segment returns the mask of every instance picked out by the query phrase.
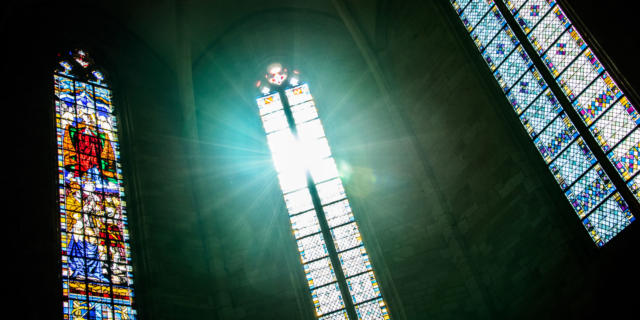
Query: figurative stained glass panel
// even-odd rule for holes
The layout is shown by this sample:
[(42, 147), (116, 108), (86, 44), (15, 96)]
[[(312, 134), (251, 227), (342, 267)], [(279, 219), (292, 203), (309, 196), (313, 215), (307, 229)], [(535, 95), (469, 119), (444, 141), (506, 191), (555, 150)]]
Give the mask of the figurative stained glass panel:
[(491, 10), (489, 14), (484, 17), (471, 34), (471, 35), (480, 51), (483, 51), (492, 38), (493, 39), (506, 23), (505, 19), (500, 12), (497, 7), (494, 6)]
[(461, 13), (461, 18), (468, 31), (473, 30), (478, 23), (494, 4), (493, 0), (472, 0)]
[(537, 98), (540, 93), (546, 88), (546, 83), (543, 79), (538, 71), (533, 67), (528, 71), (527, 71), (523, 77), (517, 81), (507, 94), (508, 99), (516, 111), (520, 114), (520, 110), (524, 110), (533, 100)]
[(531, 61), (521, 45), (519, 45), (494, 73), (494, 76), (503, 90), (503, 91), (507, 92), (516, 82), (532, 65)]
[(602, 246), (635, 220), (635, 218), (631, 213), (627, 204), (618, 192), (616, 192), (600, 206), (596, 209), (586, 218), (583, 221), (584, 226), (589, 232), (593, 240), (598, 246)]
[(640, 129), (636, 129), (626, 138), (611, 152), (607, 155), (625, 181), (629, 180), (634, 175), (638, 172), (638, 167), (640, 164)]
[(549, 11), (555, 2), (550, 0), (530, 0), (520, 7), (515, 16), (517, 22), (525, 33), (528, 34)]
[(565, 70), (568, 65), (587, 47), (586, 44), (575, 28), (571, 25), (560, 37), (544, 55), (542, 55), (542, 59), (553, 76), (556, 77)]
[(573, 101), (604, 69), (591, 50), (587, 48), (577, 59), (572, 62), (569, 66), (556, 80), (569, 100)]
[(588, 126), (615, 102), (622, 94), (618, 87), (606, 71), (599, 77), (581, 94), (578, 97), (573, 103), (574, 107), (583, 119), (584, 123)]
[(521, 122), (531, 137), (534, 138), (554, 119), (562, 112), (562, 108), (556, 98), (548, 88), (544, 93), (539, 96), (522, 114), (520, 117)]
[[(535, 50), (541, 55), (549, 49), (552, 43), (554, 43), (558, 38), (571, 24), (570, 22), (559, 7), (555, 7), (546, 17), (541, 20), (528, 36)], [(552, 48), (555, 50), (563, 48)]]
[(597, 164), (583, 176), (569, 189), (565, 193), (580, 218), (583, 218), (597, 206), (601, 201), (615, 190), (613, 184), (599, 164)]
[(504, 60), (515, 48), (519, 43), (512, 31), (508, 26), (505, 26), (490, 43), (487, 47), (482, 53), (483, 57), (489, 66), (491, 71), (495, 71), (498, 67)]
[(607, 111), (589, 128), (601, 147), (603, 151), (607, 152), (632, 130), (637, 126), (640, 125), (640, 116), (633, 106), (631, 104), (626, 97), (623, 97)]
[(572, 183), (588, 169), (597, 162), (595, 158), (582, 138), (579, 137), (549, 165), (549, 169), (551, 170), (560, 186), (564, 190), (569, 187)]
[(133, 281), (124, 189), (117, 135), (118, 128), (110, 90), (103, 81), (102, 73), (95, 70), (92, 62), (83, 51), (77, 50), (69, 53), (59, 65), (63, 68), (54, 72), (54, 90), (56, 118), (56, 136), (58, 151), (58, 172), (62, 263), (63, 319), (136, 319), (136, 312), (133, 308)]

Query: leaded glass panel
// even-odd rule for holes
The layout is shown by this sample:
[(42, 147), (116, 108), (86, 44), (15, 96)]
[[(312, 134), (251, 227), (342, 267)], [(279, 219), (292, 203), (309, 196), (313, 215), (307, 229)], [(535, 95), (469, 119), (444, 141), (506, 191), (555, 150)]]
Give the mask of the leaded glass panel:
[(339, 200), (346, 198), (346, 194), (339, 178), (337, 179), (329, 180), (329, 181), (318, 184), (316, 186), (321, 202), (323, 205)]
[(528, 1), (526, 0), (506, 0), (508, 1), (504, 1), (509, 10), (514, 14), (517, 13), (517, 12), (524, 3)]
[(531, 43), (538, 54), (542, 55), (571, 24), (560, 8), (556, 6), (546, 17), (541, 20), (528, 36)]
[(382, 299), (377, 299), (372, 301), (363, 303), (355, 306), (358, 317), (359, 320), (384, 320), (389, 319), (389, 315), (385, 303)]
[(602, 246), (614, 237), (632, 222), (636, 219), (631, 213), (627, 204), (617, 191), (600, 206), (591, 213), (588, 217), (583, 220), (583, 224), (590, 234), (595, 243), (599, 246)]
[(328, 223), (329, 227), (333, 227), (354, 221), (354, 218), (348, 200), (345, 200), (329, 205), (323, 207), (323, 210)]
[(312, 289), (323, 286), (324, 285), (336, 281), (336, 277), (330, 260), (328, 257), (304, 265), (304, 270), (307, 280), (309, 288)]
[(599, 164), (597, 164), (591, 169), (570, 188), (565, 193), (578, 215), (583, 218), (601, 202), (606, 197), (613, 192), (615, 188), (609, 178)]
[(626, 97), (623, 97), (617, 102), (607, 111), (589, 128), (601, 147), (603, 151), (607, 152), (632, 130), (637, 126), (640, 125), (640, 116), (635, 109), (627, 99)]
[(561, 152), (565, 147), (579, 135), (576, 129), (564, 112), (563, 112), (539, 135), (534, 139), (534, 143), (547, 163), (550, 163), (555, 156)]
[(549, 11), (555, 2), (556, 1), (536, 0), (530, 0), (523, 5), (515, 16), (517, 22), (525, 33), (528, 34)]
[(349, 277), (371, 270), (371, 266), (368, 255), (363, 245), (343, 252), (339, 254), (339, 258), (342, 266), (343, 271), (346, 277)]
[(572, 62), (569, 66), (556, 80), (568, 98), (572, 101), (603, 71), (600, 63), (593, 54), (590, 49), (587, 48), (577, 59)]
[(349, 278), (347, 280), (348, 287), (353, 301), (355, 304), (376, 298), (380, 296), (380, 292), (377, 281), (373, 273), (374, 272), (369, 271), (360, 275)]
[(360, 234), (357, 226), (355, 222), (331, 229), (331, 233), (337, 250), (339, 252), (358, 246), (362, 245), (362, 238)]
[(314, 235), (297, 240), (298, 248), (302, 262), (305, 263), (325, 257), (328, 255), (328, 252), (323, 238), (321, 234)]
[(595, 158), (582, 138), (579, 137), (549, 165), (549, 169), (551, 170), (560, 186), (564, 190), (569, 187), (572, 183), (588, 169), (597, 162)]
[(548, 89), (541, 95), (525, 110), (520, 117), (522, 123), (529, 134), (532, 138), (536, 137), (546, 126), (562, 112), (562, 108), (553, 94), (550, 89)]
[(640, 162), (640, 129), (636, 129), (626, 138), (611, 152), (607, 155), (625, 181), (629, 180), (634, 175), (637, 173)]
[(494, 4), (493, 0), (472, 0), (462, 12), (461, 14), (461, 18), (466, 27), (468, 31), (471, 31), (478, 23), (482, 18), (490, 9)]
[(517, 39), (510, 28), (507, 26), (501, 30), (482, 53), (482, 55), (492, 71), (494, 71), (515, 48), (519, 43)]
[(574, 107), (583, 119), (584, 123), (588, 126), (615, 102), (622, 94), (617, 86), (606, 71), (592, 83), (583, 93), (578, 96), (577, 100), (573, 102)]
[(319, 288), (312, 291), (312, 298), (316, 310), (316, 314), (319, 316), (344, 308), (344, 301), (339, 289), (338, 284), (332, 284)]
[(500, 66), (497, 71), (494, 72), (494, 76), (497, 80), (503, 91), (507, 92), (514, 84), (532, 65), (531, 61), (520, 44)]
[(343, 310), (318, 318), (321, 320), (349, 320), (347, 312), (344, 310)]
[(547, 67), (553, 76), (556, 77), (565, 70), (568, 65), (588, 46), (572, 25), (560, 37), (545, 54), (541, 57)]
[(533, 66), (522, 78), (518, 80), (516, 84), (511, 88), (507, 95), (508, 99), (516, 111), (520, 114), (519, 110), (523, 110), (547, 87), (546, 83), (537, 70)]
[(460, 13), (470, 1), (471, 0), (450, 0), (450, 1), (454, 7), (457, 12)]
[(291, 224), (294, 235), (296, 239), (320, 232), (320, 227), (316, 213), (314, 209), (310, 211), (306, 212), (296, 215), (290, 217)]
[(491, 10), (482, 20), (476, 27), (471, 34), (471, 35), (480, 51), (483, 51), (487, 45), (493, 38), (502, 28), (506, 23), (504, 18), (496, 6), (494, 6)]

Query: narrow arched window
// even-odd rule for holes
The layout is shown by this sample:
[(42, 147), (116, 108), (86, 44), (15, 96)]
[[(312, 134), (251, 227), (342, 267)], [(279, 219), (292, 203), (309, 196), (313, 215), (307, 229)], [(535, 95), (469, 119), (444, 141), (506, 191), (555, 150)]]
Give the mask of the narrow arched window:
[(290, 78), (285, 68), (278, 64), (270, 65), (265, 86), (258, 84), (263, 94), (257, 100), (259, 110), (286, 205), (295, 239), (317, 317), (324, 320), (352, 319), (379, 320), (390, 319), (390, 315), (377, 280), (333, 157), (308, 84), (300, 81), (296, 70)]
[(125, 198), (120, 161), (117, 120), (115, 116), (111, 90), (105, 80), (104, 72), (97, 68), (87, 53), (80, 49), (60, 55), (59, 66), (54, 72), (54, 81), (58, 162), (58, 175), (63, 301), (64, 319), (134, 319), (136, 314), (132, 306), (133, 283)]

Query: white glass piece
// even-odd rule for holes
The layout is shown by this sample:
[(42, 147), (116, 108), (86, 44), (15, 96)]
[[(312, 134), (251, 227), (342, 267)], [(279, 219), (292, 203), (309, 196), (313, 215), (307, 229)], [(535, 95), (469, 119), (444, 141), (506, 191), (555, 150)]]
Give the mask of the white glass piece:
[(339, 200), (346, 198), (346, 194), (339, 178), (332, 180), (315, 185), (317, 190), (322, 204), (327, 204)]
[(310, 165), (310, 171), (313, 179), (315, 183), (317, 183), (338, 177), (339, 175), (337, 167), (335, 162), (333, 158), (329, 157), (319, 161), (315, 162)]
[(325, 136), (324, 130), (322, 125), (319, 119), (316, 119), (311, 121), (299, 124), (296, 126), (297, 130), (298, 136), (301, 140), (308, 140), (320, 138)]
[(284, 194), (303, 188), (307, 187), (307, 180), (306, 173), (302, 170), (298, 170), (292, 169), (281, 172), (278, 176), (282, 192)]
[(285, 92), (290, 106), (294, 106), (300, 103), (308, 101), (312, 99), (309, 89), (307, 84), (302, 84), (300, 86), (288, 89)]
[(302, 123), (310, 120), (318, 118), (317, 110), (313, 101), (309, 101), (296, 106), (291, 107), (291, 111), (296, 124)]
[(266, 133), (269, 133), (287, 128), (289, 127), (286, 116), (283, 110), (280, 110), (263, 116), (262, 119), (263, 125)]
[(311, 196), (308, 189), (306, 188), (301, 190), (297, 191), (284, 195), (284, 197), (288, 211), (290, 215), (309, 210), (313, 209), (313, 205)]

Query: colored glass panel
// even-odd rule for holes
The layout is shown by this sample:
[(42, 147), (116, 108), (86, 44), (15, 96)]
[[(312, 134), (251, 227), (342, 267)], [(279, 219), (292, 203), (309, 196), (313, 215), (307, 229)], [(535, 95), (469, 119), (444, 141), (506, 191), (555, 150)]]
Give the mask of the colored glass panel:
[[(541, 20), (528, 36), (531, 43), (536, 51), (541, 55), (549, 49), (552, 43), (554, 43), (558, 38), (571, 24), (566, 16), (559, 7), (556, 6), (548, 15)], [(555, 50), (560, 49), (562, 50), (562, 48), (555, 48)]]
[(611, 152), (607, 155), (625, 181), (629, 180), (634, 175), (638, 172), (638, 167), (640, 164), (640, 129), (636, 129), (626, 138)]
[(571, 25), (560, 37), (542, 57), (545, 64), (553, 76), (556, 77), (565, 70), (568, 65), (587, 47), (586, 44), (575, 28)]
[(308, 235), (317, 233), (321, 231), (317, 216), (314, 209), (310, 211), (293, 216), (290, 217), (292, 227), (295, 238), (299, 239)]
[(521, 6), (514, 18), (515, 18), (517, 22), (525, 33), (525, 34), (529, 34), (531, 31), (538, 23), (549, 11), (555, 2), (550, 0), (530, 0)]
[(598, 76), (603, 69), (593, 53), (588, 48), (572, 62), (569, 66), (556, 80), (568, 98), (572, 101)]
[(494, 4), (493, 0), (472, 0), (466, 7), (462, 12), (460, 16), (464, 24), (468, 31), (472, 31), (473, 29)]
[(518, 114), (527, 107), (532, 101), (536, 99), (541, 92), (547, 87), (546, 83), (543, 79), (538, 71), (533, 67), (523, 75), (524, 76), (517, 81), (507, 94), (507, 98), (515, 109)]
[(304, 265), (304, 269), (307, 279), (309, 288), (313, 289), (336, 281), (336, 277), (331, 263), (329, 258), (325, 258)]
[(496, 69), (506, 58), (515, 48), (519, 43), (517, 39), (510, 28), (507, 26), (501, 30), (482, 53), (483, 57), (489, 66), (492, 72), (496, 70)]
[(486, 15), (476, 27), (471, 34), (471, 35), (480, 51), (483, 51), (492, 38), (493, 39), (506, 23), (504, 18), (496, 6), (491, 9), (490, 13)]
[(613, 185), (609, 178), (599, 164), (595, 164), (597, 165), (591, 169), (582, 177), (569, 189), (565, 193), (580, 218), (583, 218), (601, 202), (601, 201), (615, 190)]
[(349, 320), (348, 315), (346, 311), (342, 310), (335, 313), (324, 316), (319, 318), (321, 320)]
[(606, 72), (599, 77), (583, 91), (573, 103), (574, 107), (583, 119), (584, 123), (588, 126), (615, 102), (622, 94), (609, 75)]
[(338, 284), (332, 284), (313, 290), (312, 291), (312, 299), (316, 310), (316, 314), (319, 316), (344, 308), (344, 303), (342, 295), (340, 292)]
[(588, 169), (597, 162), (594, 156), (589, 149), (584, 141), (579, 137), (549, 165), (549, 169), (551, 170), (560, 186), (564, 190), (569, 187), (572, 183)]
[(552, 121), (562, 112), (562, 108), (556, 98), (548, 88), (544, 93), (537, 98), (520, 116), (520, 120), (531, 137), (534, 138)]
[(54, 104), (55, 112), (58, 176), (61, 257), (64, 319), (136, 319), (136, 312), (133, 308), (133, 275), (122, 171), (120, 161), (117, 120), (114, 114), (111, 91), (102, 81), (96, 80), (79, 81), (76, 75), (84, 68), (93, 69), (93, 65), (88, 63), (82, 67), (74, 62), (64, 61), (65, 71), (54, 71)]
[(357, 315), (359, 320), (369, 320), (390, 319), (387, 308), (383, 299), (376, 299), (376, 300), (368, 302), (363, 303), (355, 306)]
[(451, 3), (454, 7), (457, 12), (460, 13), (466, 6), (471, 0), (450, 0)]
[(576, 129), (564, 112), (557, 118), (551, 122), (547, 128), (534, 139), (534, 143), (547, 163), (549, 163), (572, 141), (579, 135)]
[(372, 271), (369, 271), (360, 275), (349, 278), (347, 280), (348, 287), (354, 303), (358, 303), (373, 299), (381, 296), (377, 281)]
[(528, 69), (533, 64), (520, 44), (500, 66), (497, 71), (494, 72), (494, 76), (503, 90), (503, 91), (507, 92)]
[(631, 213), (627, 204), (618, 192), (616, 193), (595, 210), (586, 218), (583, 221), (584, 226), (589, 232), (593, 240), (598, 246), (602, 246), (614, 237), (632, 222), (636, 219)]
[(507, 0), (509, 1), (505, 1), (505, 3), (510, 11), (515, 14), (520, 8), (523, 4), (527, 2), (527, 0)]
[(629, 180), (629, 182), (627, 184), (629, 188), (635, 197), (636, 199), (640, 200), (640, 175), (636, 175), (636, 176)]
[(623, 97), (607, 111), (589, 128), (601, 147), (603, 151), (607, 152), (632, 130), (637, 126), (640, 125), (640, 116), (635, 109), (627, 99), (626, 97)]

